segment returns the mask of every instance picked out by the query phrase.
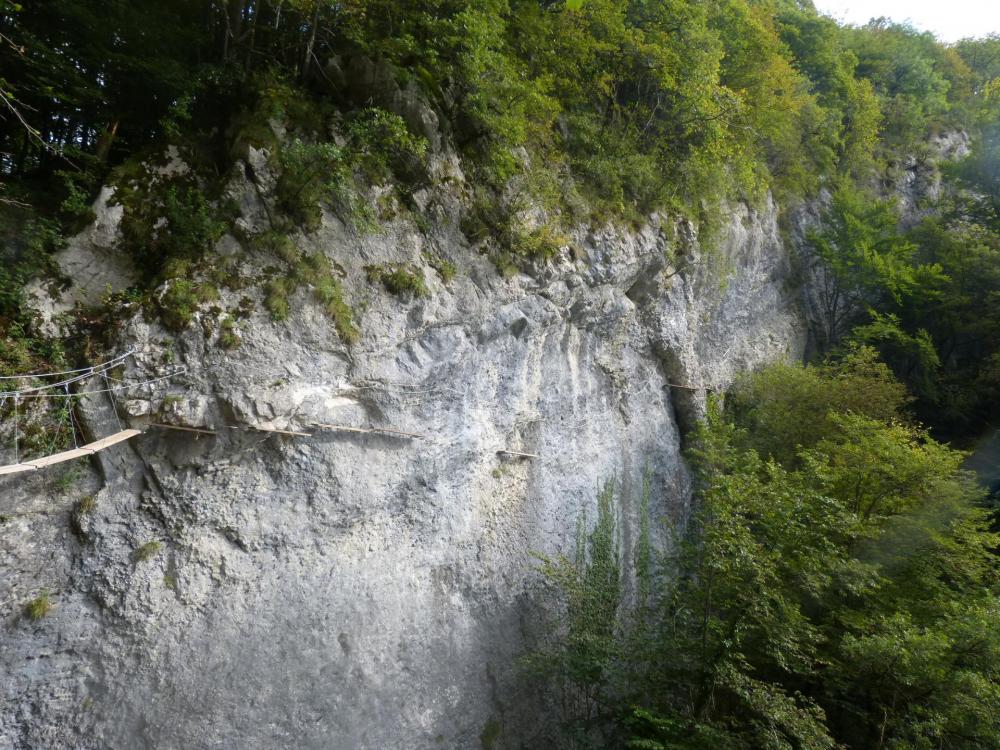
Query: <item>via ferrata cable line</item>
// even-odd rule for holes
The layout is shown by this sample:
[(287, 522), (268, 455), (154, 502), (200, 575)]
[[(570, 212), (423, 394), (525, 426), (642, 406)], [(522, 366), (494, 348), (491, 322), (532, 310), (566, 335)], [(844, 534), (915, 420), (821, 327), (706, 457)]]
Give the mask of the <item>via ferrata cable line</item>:
[(77, 438), (75, 421), (73, 413), (73, 403), (70, 397), (69, 387), (68, 383), (65, 387), (66, 396), (68, 397), (66, 407), (69, 423), (70, 431), (72, 435), (75, 449), (79, 449), (79, 446)]
[[(111, 378), (109, 379), (123, 384), (121, 386), (115, 387), (97, 389), (85, 392), (81, 394), (71, 394), (69, 398), (78, 398), (82, 396), (88, 396), (106, 393), (119, 393), (136, 388), (147, 386), (161, 382), (186, 372), (186, 368), (182, 368), (166, 375), (151, 379), (135, 383), (127, 383)], [(21, 399), (67, 398), (66, 394), (60, 393), (51, 393), (25, 394), (21, 391)], [(8, 394), (0, 394), (12, 396), (13, 392)]]
[(14, 410), (14, 445), (15, 463), (20, 464), (19, 455), (18, 417), (18, 409), (19, 395), (15, 394), (13, 398)]
[[(40, 385), (0, 392), (0, 407), (5, 406), (8, 398), (13, 401), (14, 437), (14, 464), (0, 465), (0, 475), (4, 475), (36, 470), (43, 467), (90, 455), (141, 434), (142, 430), (125, 428), (119, 414), (115, 393), (152, 385), (169, 379), (186, 371), (186, 368), (180, 368), (166, 375), (134, 383), (130, 383), (108, 376), (111, 369), (124, 363), (127, 358), (136, 352), (133, 348), (124, 354), (94, 366), (58, 372), (12, 376), (2, 376), (2, 380), (36, 380), (48, 377), (61, 377), (61, 380)], [(22, 453), (20, 422), (22, 399), (66, 399), (65, 405), (74, 447), (68, 450), (25, 461)], [(79, 442), (78, 433), (83, 434), (74, 414), (74, 399), (98, 394), (108, 394), (118, 431), (112, 434), (83, 445)], [(84, 381), (99, 375), (104, 383), (97, 383), (104, 386), (77, 393), (71, 392), (70, 386)], [(111, 380), (121, 385), (112, 386)]]
[(117, 405), (108, 378), (107, 371), (105, 370), (101, 372), (106, 389), (107, 389), (111, 405), (119, 431), (123, 430), (120, 418), (118, 414)]
[(0, 376), (0, 381), (7, 380), (41, 379), (48, 377), (54, 377), (84, 373), (88, 375), (97, 370), (108, 369), (115, 366), (134, 354), (137, 350), (134, 347), (123, 354), (110, 360), (97, 365), (69, 370), (45, 373)]

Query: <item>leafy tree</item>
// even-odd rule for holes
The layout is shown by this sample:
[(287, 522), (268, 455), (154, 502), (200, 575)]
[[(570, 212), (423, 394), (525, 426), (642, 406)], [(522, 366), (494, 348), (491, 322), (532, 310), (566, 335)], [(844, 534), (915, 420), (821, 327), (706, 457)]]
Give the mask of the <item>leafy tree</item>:
[(842, 185), (834, 193), (823, 217), (822, 228), (809, 233), (809, 242), (821, 264), (817, 268), (817, 285), (821, 346), (826, 349), (838, 342), (858, 319), (859, 314), (869, 306), (896, 309), (920, 288), (941, 281), (943, 273), (939, 265), (918, 262), (916, 256), (917, 247), (897, 230), (898, 217), (892, 203), (874, 199), (847, 185)]
[[(591, 694), (601, 696), (584, 729), (577, 725), (577, 746), (657, 748), (992, 747), (1000, 738), (996, 678), (1000, 669), (997, 537), (988, 530), (978, 491), (960, 469), (963, 457), (899, 418), (903, 394), (887, 370), (862, 349), (843, 361), (805, 370), (783, 367), (750, 378), (729, 418), (716, 404), (695, 437), (691, 455), (698, 474), (698, 507), (685, 533), (656, 570), (651, 601), (638, 601), (634, 615), (648, 627), (607, 629), (598, 634), (599, 654), (614, 654), (613, 668), (591, 673)], [(575, 602), (595, 596), (584, 576), (571, 577), (573, 589), (549, 567), (546, 571)], [(567, 639), (554, 646), (560, 665), (594, 652), (593, 645)], [(802, 412), (793, 413), (797, 393), (809, 394)], [(811, 416), (818, 424), (804, 437), (800, 421)], [(634, 614), (618, 606), (617, 622), (629, 623)], [(753, 446), (774, 446), (766, 459)]]
[(590, 534), (584, 535), (585, 516), (578, 528), (577, 549), (574, 559), (541, 557), (542, 569), (549, 580), (566, 595), (565, 628), (560, 634), (560, 648), (535, 654), (531, 660), (534, 669), (553, 677), (567, 729), (584, 742), (607, 701), (607, 683), (614, 680), (620, 657), (618, 637), (621, 633), (619, 615), (623, 583), (617, 527), (614, 516), (615, 483), (611, 480), (598, 495), (596, 524)]
[(749, 374), (740, 379), (727, 397), (726, 408), (736, 422), (746, 428), (740, 435), (743, 446), (789, 467), (798, 466), (801, 449), (810, 449), (826, 436), (837, 432), (836, 415), (846, 413), (858, 414), (885, 423), (903, 412), (910, 400), (904, 386), (898, 382), (889, 368), (880, 360), (874, 348), (862, 346), (848, 350), (839, 357), (817, 365), (774, 364), (757, 373)]

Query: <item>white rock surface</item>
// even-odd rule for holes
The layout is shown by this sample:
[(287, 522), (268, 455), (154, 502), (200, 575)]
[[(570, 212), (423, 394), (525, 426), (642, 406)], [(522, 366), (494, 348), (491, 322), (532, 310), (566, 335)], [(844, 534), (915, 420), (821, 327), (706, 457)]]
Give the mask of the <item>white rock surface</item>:
[(35, 279), (26, 285), (25, 292), (30, 304), (40, 314), (40, 330), (47, 335), (57, 335), (60, 331), (59, 316), (71, 312), (77, 305), (96, 306), (110, 293), (122, 291), (137, 282), (138, 274), (128, 256), (117, 249), (117, 245), (124, 208), (113, 202), (114, 188), (103, 187), (92, 208), (96, 218), (88, 227), (67, 241), (67, 245), (55, 255), (55, 259), (69, 285), (62, 288), (52, 289), (50, 284)]
[[(189, 371), (166, 389), (183, 401), (165, 408), (175, 423), (218, 430), (217, 437), (156, 430), (103, 455), (65, 490), (54, 491), (52, 475), (0, 479), (0, 627), (0, 748), (351, 748), (478, 748), (486, 724), (498, 721), (502, 733), (495, 747), (547, 747), (544, 703), (516, 663), (537, 633), (543, 601), (532, 553), (572, 553), (578, 517), (594, 518), (597, 488), (613, 477), (619, 485), (623, 550), (630, 556), (638, 526), (637, 505), (644, 471), (652, 476), (654, 517), (683, 522), (691, 496), (678, 425), (698, 416), (705, 394), (668, 385), (723, 388), (741, 371), (777, 358), (800, 356), (805, 336), (772, 204), (760, 212), (734, 206), (714, 250), (699, 249), (686, 225), (674, 233), (654, 222), (635, 234), (609, 228), (578, 233), (576, 262), (567, 256), (529, 275), (503, 280), (446, 219), (426, 238), (400, 220), (376, 236), (357, 238), (333, 218), (303, 243), (339, 263), (364, 336), (348, 350), (305, 290), (297, 293), (289, 321), (274, 324), (261, 309), (239, 324), (242, 347), (226, 351), (197, 323), (178, 338), (136, 317), (127, 324), (120, 346), (140, 348), (128, 378), (163, 374), (165, 345)], [(430, 298), (404, 301), (365, 283), (365, 264), (414, 263), (431, 247), (459, 267), (450, 288), (426, 268)], [(228, 428), (249, 425), (301, 430), (315, 422), (398, 429), (426, 438), (319, 430), (305, 439)], [(24, 604), (43, 587), (53, 593), (54, 613), (35, 623), (22, 616)], [(129, 394), (136, 425), (163, 409), (161, 392)], [(88, 428), (99, 434), (113, 430), (106, 405), (95, 396), (86, 413)], [(71, 531), (71, 504), (92, 493), (98, 507)], [(135, 562), (132, 550), (153, 539), (163, 546), (153, 560)], [(223, 309), (252, 291), (224, 292)], [(499, 454), (503, 450), (538, 454), (534, 459)]]

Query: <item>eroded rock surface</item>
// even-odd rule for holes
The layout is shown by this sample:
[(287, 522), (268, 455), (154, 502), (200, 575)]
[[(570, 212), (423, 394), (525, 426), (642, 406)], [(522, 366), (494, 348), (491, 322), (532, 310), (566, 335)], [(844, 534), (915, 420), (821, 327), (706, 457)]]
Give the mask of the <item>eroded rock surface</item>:
[[(425, 236), (402, 218), (373, 236), (359, 237), (331, 217), (300, 245), (327, 254), (342, 270), (350, 304), (361, 313), (362, 340), (348, 349), (305, 289), (296, 294), (289, 321), (274, 323), (254, 290), (223, 291), (222, 309), (256, 295), (256, 311), (236, 325), (242, 346), (224, 350), (208, 310), (180, 337), (135, 317), (125, 327), (120, 346), (138, 348), (127, 378), (140, 379), (187, 367), (165, 390), (137, 391), (121, 402), (137, 427), (153, 420), (216, 431), (216, 436), (149, 428), (144, 435), (104, 455), (58, 490), (55, 475), (0, 479), (0, 608), (4, 647), (0, 653), (0, 748), (479, 748), (485, 727), (501, 730), (496, 747), (546, 747), (537, 693), (515, 664), (530, 644), (544, 604), (532, 553), (572, 553), (580, 513), (594, 517), (597, 489), (613, 477), (621, 488), (620, 519), (626, 555), (634, 543), (642, 475), (651, 474), (653, 516), (684, 522), (691, 484), (681, 453), (681, 427), (700, 414), (706, 388), (724, 388), (740, 371), (802, 352), (804, 332), (773, 205), (761, 211), (733, 207), (713, 249), (699, 248), (689, 227), (651, 224), (635, 234), (609, 228), (579, 232), (557, 262), (505, 281), (466, 241), (454, 221), (442, 220)], [(417, 264), (432, 295), (419, 299), (398, 298), (365, 281), (366, 264)], [(84, 417), (96, 435), (114, 429), (107, 403), (94, 396)], [(25, 603), (41, 589), (52, 591), (53, 613), (37, 622), (22, 615)], [(430, 250), (455, 263), (459, 275), (447, 286), (421, 259)], [(422, 437), (313, 428), (316, 423), (405, 431)], [(314, 433), (307, 439), (233, 428), (266, 427)], [(93, 495), (97, 507), (82, 516), (71, 509), (83, 495)], [(162, 546), (149, 560), (137, 560), (134, 550), (153, 540)]]

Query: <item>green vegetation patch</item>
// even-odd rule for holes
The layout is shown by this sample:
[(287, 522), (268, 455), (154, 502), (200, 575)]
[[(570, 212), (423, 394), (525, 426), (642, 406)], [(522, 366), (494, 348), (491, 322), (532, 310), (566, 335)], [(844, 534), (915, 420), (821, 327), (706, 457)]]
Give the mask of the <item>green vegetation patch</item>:
[[(601, 747), (610, 736), (631, 747), (768, 747), (776, 735), (796, 747), (990, 747), (1000, 742), (995, 681), (1000, 671), (1000, 609), (996, 604), (1000, 559), (983, 493), (962, 469), (964, 455), (933, 439), (905, 413), (906, 393), (871, 350), (859, 350), (816, 366), (773, 366), (744, 379), (724, 411), (715, 400), (687, 451), (696, 472), (697, 505), (686, 527), (678, 530), (667, 554), (651, 545), (648, 519), (641, 522), (634, 558), (623, 555), (618, 519), (625, 504), (611, 484), (599, 495), (594, 529), (582, 520), (575, 557), (543, 560), (542, 571), (565, 605), (546, 645), (528, 660), (562, 700), (567, 741)], [(637, 596), (623, 596), (634, 570)]]
[(218, 344), (224, 349), (231, 350), (238, 349), (242, 344), (242, 338), (236, 330), (236, 324), (232, 317), (226, 316), (221, 322)]
[(152, 540), (146, 542), (138, 547), (133, 552), (132, 557), (135, 562), (143, 562), (151, 560), (159, 554), (162, 548), (162, 544), (156, 540)]
[(54, 607), (53, 603), (48, 592), (43, 591), (41, 594), (28, 602), (25, 606), (24, 613), (27, 618), (33, 621), (38, 621), (44, 618), (50, 614)]
[(397, 296), (407, 295), (416, 298), (429, 296), (430, 293), (426, 286), (421, 269), (412, 265), (387, 266), (383, 265), (366, 266), (367, 279), (371, 283), (381, 283), (386, 290)]
[(353, 312), (345, 300), (341, 281), (329, 259), (321, 253), (306, 253), (297, 248), (291, 238), (278, 232), (267, 232), (255, 238), (255, 244), (261, 249), (274, 254), (284, 263), (287, 271), (284, 275), (274, 274), (264, 285), (265, 298), (264, 304), (274, 320), (286, 320), (290, 312), (289, 298), (299, 286), (309, 287), (312, 291), (314, 298), (333, 322), (339, 337), (348, 345), (356, 343), (360, 336)]

